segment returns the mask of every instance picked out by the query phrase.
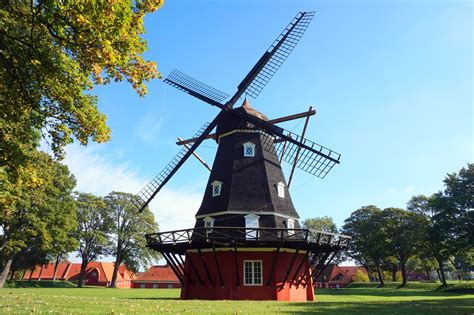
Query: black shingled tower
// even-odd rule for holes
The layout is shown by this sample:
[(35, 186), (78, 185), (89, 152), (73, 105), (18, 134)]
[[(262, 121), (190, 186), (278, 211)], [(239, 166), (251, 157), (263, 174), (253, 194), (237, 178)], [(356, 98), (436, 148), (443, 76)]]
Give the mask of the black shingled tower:
[[(210, 216), (215, 218), (214, 226), (239, 227), (245, 226), (245, 215), (251, 213), (259, 215), (259, 226), (267, 228), (288, 228), (287, 222), (289, 218), (295, 220), (295, 229), (300, 227), (298, 222), (299, 216), (295, 209), (289, 193), (286, 188), (287, 184), (275, 149), (267, 150), (265, 144), (273, 140), (270, 135), (261, 132), (252, 125), (236, 116), (229, 113), (217, 124), (216, 140), (218, 144), (218, 148), (206, 188), (201, 206), (196, 214), (196, 228), (204, 225), (203, 218)], [(258, 112), (250, 106), (249, 102), (245, 100), (242, 106), (232, 111), (244, 111), (256, 117), (267, 120), (266, 116)], [(255, 157), (245, 157), (243, 153), (244, 143), (251, 143), (255, 145)], [(212, 191), (214, 181), (222, 182), (222, 188), (220, 196), (214, 197)], [(278, 183), (284, 184), (285, 194), (284, 198), (278, 196)]]

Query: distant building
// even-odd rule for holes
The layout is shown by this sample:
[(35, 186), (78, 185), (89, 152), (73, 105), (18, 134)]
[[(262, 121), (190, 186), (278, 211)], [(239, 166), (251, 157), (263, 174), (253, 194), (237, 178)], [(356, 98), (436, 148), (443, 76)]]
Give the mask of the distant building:
[(366, 269), (360, 266), (339, 266), (335, 264), (330, 264), (320, 276), (316, 279), (315, 283), (315, 287), (324, 288), (342, 288), (353, 282), (353, 278), (357, 271), (364, 272), (362, 273), (367, 274)]
[[(114, 266), (114, 262), (90, 262), (87, 267), (84, 279), (84, 284), (94, 286), (109, 286), (112, 280)], [(63, 262), (58, 264), (57, 275), (56, 280), (78, 281), (81, 267), (81, 263), (71, 263)], [(54, 276), (54, 263), (49, 263), (49, 264), (36, 266), (33, 272), (29, 271), (25, 272), (22, 280), (53, 280)], [(119, 268), (116, 281), (116, 288), (131, 288), (135, 276), (123, 263)]]
[(143, 273), (139, 274), (133, 282), (133, 288), (181, 288), (181, 283), (172, 270), (169, 265), (164, 266), (153, 266)]

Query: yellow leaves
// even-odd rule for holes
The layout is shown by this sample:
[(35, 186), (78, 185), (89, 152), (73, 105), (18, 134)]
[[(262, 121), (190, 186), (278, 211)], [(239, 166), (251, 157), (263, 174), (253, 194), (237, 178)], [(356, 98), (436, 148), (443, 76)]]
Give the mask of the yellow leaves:
[(41, 65), (41, 62), (40, 61), (36, 59), (32, 59), (31, 62), (31, 64), (36, 65)]
[(79, 14), (76, 19), (76, 20), (79, 24), (83, 24), (84, 25), (89, 23), (89, 21), (81, 14)]

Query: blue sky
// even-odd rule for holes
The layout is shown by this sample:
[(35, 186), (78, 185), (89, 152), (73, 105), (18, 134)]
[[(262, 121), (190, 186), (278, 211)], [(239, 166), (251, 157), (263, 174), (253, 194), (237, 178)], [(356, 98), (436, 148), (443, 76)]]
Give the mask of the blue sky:
[[(380, 207), (404, 207), (412, 195), (433, 193), (443, 188), (442, 181), (446, 173), (456, 171), (473, 160), (473, 78), (472, 23), (473, 7), (471, 2), (425, 1), (167, 1), (160, 10), (146, 18), (147, 39), (149, 47), (146, 57), (156, 61), (164, 77), (176, 68), (222, 91), (233, 94), (238, 84), (276, 37), (299, 11), (317, 11), (313, 21), (297, 47), (256, 100), (249, 99), (253, 106), (272, 118), (304, 111), (311, 105), (317, 109), (317, 114), (310, 121), (306, 137), (342, 154), (341, 164), (336, 166), (323, 181), (298, 170), (289, 191), (301, 218), (330, 215), (339, 227), (351, 212), (365, 205), (374, 204)], [(149, 84), (149, 94), (144, 98), (139, 98), (125, 82), (94, 89), (99, 97), (99, 109), (108, 116), (108, 123), (112, 130), (112, 140), (106, 144), (69, 147), (66, 162), (79, 181), (77, 189), (102, 195), (116, 189), (135, 193), (165, 166), (180, 149), (174, 144), (176, 137), (191, 137), (203, 123), (212, 120), (218, 110), (161, 82), (156, 80)], [(190, 159), (151, 205), (162, 230), (192, 227), (209, 172), (194, 159)], [(208, 139), (197, 151), (209, 163), (213, 162), (216, 143)], [(300, 133), (303, 122), (293, 121), (281, 126)]]

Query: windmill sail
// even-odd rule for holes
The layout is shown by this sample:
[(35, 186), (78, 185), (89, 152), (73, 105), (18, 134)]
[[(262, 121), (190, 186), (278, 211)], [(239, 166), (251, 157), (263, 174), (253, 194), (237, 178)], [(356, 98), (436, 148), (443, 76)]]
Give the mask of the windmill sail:
[(216, 119), (211, 123), (205, 123), (194, 136), (199, 138), (192, 147), (188, 146), (183, 146), (181, 150), (178, 153), (159, 174), (140, 190), (133, 202), (136, 207), (141, 211), (145, 208), (154, 197), (168, 181), (193, 152), (200, 143), (202, 142), (206, 135), (210, 133), (215, 126), (217, 119)]
[(254, 98), (256, 98), (280, 67), (298, 43), (309, 25), (315, 13), (316, 12), (299, 12), (273, 43), (238, 86), (238, 90), (229, 102), (232, 106), (244, 93)]
[(229, 95), (214, 88), (191, 77), (176, 69), (174, 69), (170, 74), (164, 81), (166, 83), (209, 104), (215, 106), (222, 108), (224, 105), (220, 104), (223, 100), (229, 97)]

